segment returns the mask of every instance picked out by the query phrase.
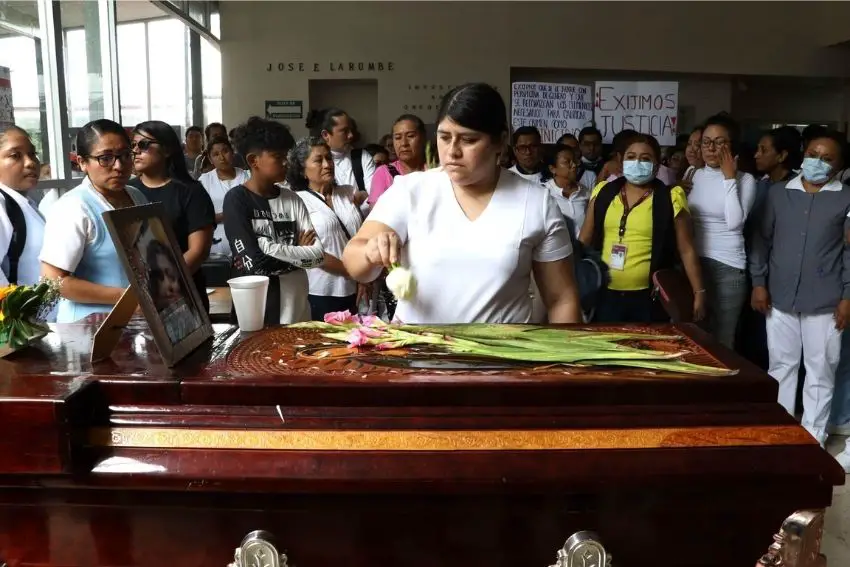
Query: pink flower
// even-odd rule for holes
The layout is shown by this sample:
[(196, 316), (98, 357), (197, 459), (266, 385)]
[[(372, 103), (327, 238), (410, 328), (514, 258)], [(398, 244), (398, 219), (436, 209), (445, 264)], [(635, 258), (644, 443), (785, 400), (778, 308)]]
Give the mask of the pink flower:
[(342, 325), (348, 323), (356, 323), (358, 322), (355, 316), (351, 314), (347, 309), (346, 311), (334, 312), (328, 313), (324, 315), (324, 322), (329, 324), (338, 325)]
[(369, 343), (370, 339), (381, 336), (381, 332), (365, 327), (357, 327), (349, 333), (346, 339), (351, 347), (356, 347), (365, 345)]
[(364, 315), (359, 317), (362, 325), (368, 327), (379, 327), (384, 325), (384, 322), (378, 317), (374, 315)]

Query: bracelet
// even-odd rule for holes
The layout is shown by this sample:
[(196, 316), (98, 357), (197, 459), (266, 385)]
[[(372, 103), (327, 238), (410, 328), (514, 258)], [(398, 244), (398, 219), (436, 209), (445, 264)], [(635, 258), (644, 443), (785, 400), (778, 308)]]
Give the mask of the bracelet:
[(696, 294), (701, 294), (706, 293), (706, 289), (701, 289), (694, 292)]

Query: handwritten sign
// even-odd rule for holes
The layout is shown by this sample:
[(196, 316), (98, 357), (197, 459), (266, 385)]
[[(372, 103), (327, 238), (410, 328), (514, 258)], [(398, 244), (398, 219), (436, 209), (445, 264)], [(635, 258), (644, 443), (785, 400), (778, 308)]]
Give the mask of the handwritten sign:
[(637, 82), (601, 81), (596, 83), (594, 122), (602, 134), (604, 143), (611, 143), (615, 134), (625, 129), (631, 129), (654, 136), (661, 145), (674, 145), (677, 132), (678, 102), (678, 82)]
[(590, 87), (581, 85), (532, 82), (514, 82), (512, 86), (512, 124), (514, 129), (524, 126), (534, 126), (540, 131), (543, 144), (555, 143), (563, 134), (570, 133), (577, 135), (580, 130), (591, 122), (593, 115)]
[(0, 67), (0, 127), (7, 127), (14, 124), (14, 111), (10, 75), (10, 69), (7, 67)]

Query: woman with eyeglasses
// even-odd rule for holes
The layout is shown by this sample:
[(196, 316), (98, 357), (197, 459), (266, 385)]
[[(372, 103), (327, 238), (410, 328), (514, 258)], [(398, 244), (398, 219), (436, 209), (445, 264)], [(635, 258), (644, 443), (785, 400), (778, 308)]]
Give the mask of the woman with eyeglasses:
[(705, 124), (701, 141), (701, 153), (706, 165), (693, 175), (693, 187), (688, 197), (689, 204), (694, 223), (697, 250), (700, 256), (709, 309), (706, 324), (708, 329), (719, 342), (729, 348), (734, 348), (737, 324), (748, 295), (747, 266), (744, 232), (745, 224), (756, 198), (756, 184), (752, 175), (740, 171), (737, 164), (739, 129), (737, 123), (727, 115), (722, 114), (710, 118)]
[(162, 203), (196, 287), (205, 309), (209, 312), (209, 299), (206, 292), (206, 281), (200, 268), (209, 255), (216, 221), (214, 206), (208, 192), (188, 174), (177, 134), (167, 123), (159, 121), (149, 121), (138, 124), (133, 131), (131, 146), (134, 158), (133, 163), (137, 177), (130, 181), (131, 185), (139, 189), (148, 201)]
[(102, 216), (106, 211), (144, 204), (148, 201), (137, 189), (127, 186), (132, 169), (132, 156), (128, 135), (122, 126), (110, 120), (100, 119), (89, 123), (79, 130), (76, 140), (78, 165), (86, 176), (81, 184), (63, 196), (52, 206), (46, 221), (43, 244), (40, 256), (42, 276), (59, 279), (61, 296), (57, 313), (57, 323), (74, 322), (93, 313), (109, 312), (130, 284)]

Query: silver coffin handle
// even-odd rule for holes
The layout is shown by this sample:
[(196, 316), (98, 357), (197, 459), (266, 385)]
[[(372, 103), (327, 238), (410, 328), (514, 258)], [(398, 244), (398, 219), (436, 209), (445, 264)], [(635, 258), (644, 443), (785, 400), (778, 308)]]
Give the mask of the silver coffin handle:
[(552, 567), (610, 567), (612, 558), (601, 543), (598, 535), (590, 531), (579, 531), (572, 535), (566, 542), (562, 548), (558, 550), (556, 563)]
[(234, 561), (227, 567), (288, 567), (286, 555), (278, 551), (274, 543), (274, 537), (271, 533), (261, 530), (251, 532), (244, 537), (240, 546), (234, 553)]

